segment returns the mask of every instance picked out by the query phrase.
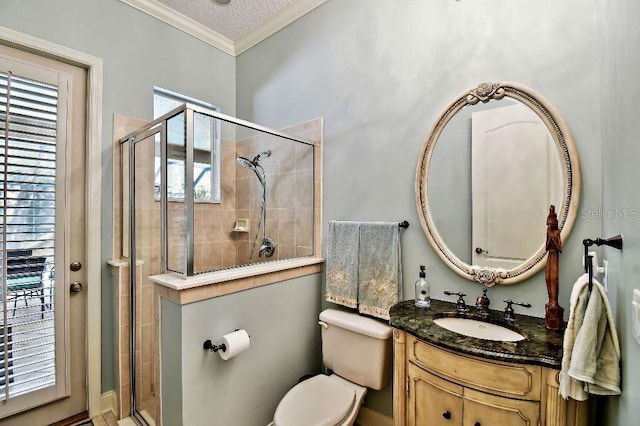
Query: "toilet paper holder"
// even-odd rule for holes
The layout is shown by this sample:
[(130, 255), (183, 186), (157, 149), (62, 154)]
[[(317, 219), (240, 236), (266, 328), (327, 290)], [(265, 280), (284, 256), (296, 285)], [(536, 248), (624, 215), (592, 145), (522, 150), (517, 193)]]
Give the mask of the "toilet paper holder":
[[(208, 339), (204, 341), (203, 345), (203, 349), (205, 350), (209, 350), (212, 352), (218, 352), (220, 349), (222, 352), (226, 352), (226, 345), (223, 343), (219, 345), (215, 345), (210, 339)], [(241, 329), (236, 329), (233, 331), (238, 331)], [(248, 334), (247, 335), (250, 337)]]
[(224, 352), (226, 351), (226, 345), (223, 343), (219, 345), (217, 345), (213, 344), (211, 340), (207, 339), (203, 344), (203, 349), (205, 350), (209, 350), (212, 352), (216, 352), (220, 350)]

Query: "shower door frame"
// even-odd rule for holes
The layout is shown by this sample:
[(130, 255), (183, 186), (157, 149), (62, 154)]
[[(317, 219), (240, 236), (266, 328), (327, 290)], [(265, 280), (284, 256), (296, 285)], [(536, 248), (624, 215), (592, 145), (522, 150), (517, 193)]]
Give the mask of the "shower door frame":
[[(130, 292), (129, 317), (130, 331), (129, 335), (130, 353), (130, 375), (129, 380), (131, 392), (129, 396), (130, 400), (131, 414), (141, 425), (149, 425), (138, 410), (136, 401), (137, 391), (136, 379), (137, 371), (137, 360), (135, 356), (137, 343), (136, 316), (137, 293), (136, 288), (137, 265), (136, 252), (136, 217), (135, 186), (136, 182), (135, 163), (136, 156), (135, 152), (136, 144), (160, 133), (161, 177), (161, 194), (160, 198), (161, 224), (166, 224), (164, 216), (166, 212), (166, 195), (167, 191), (166, 176), (166, 120), (159, 123), (153, 123), (139, 131), (133, 136), (126, 137), (121, 140), (121, 144), (129, 143), (128, 151), (129, 167), (127, 171), (129, 178), (128, 204), (129, 208), (128, 217), (129, 223), (128, 236), (129, 234), (128, 256), (123, 256), (129, 259), (129, 287)], [(161, 273), (166, 272), (166, 246), (165, 242), (166, 234), (166, 226), (161, 226)], [(124, 150), (121, 150), (121, 165), (123, 162)], [(125, 170), (121, 170), (124, 178)]]
[[(316, 143), (310, 140), (290, 135), (198, 105), (187, 102), (119, 140), (120, 146), (129, 143), (128, 160), (129, 158), (128, 170), (121, 169), (123, 184), (125, 172), (129, 175), (128, 208), (129, 230), (123, 228), (123, 234), (128, 233), (128, 257), (123, 252), (122, 257), (129, 259), (129, 274), (130, 296), (129, 314), (130, 334), (130, 399), (132, 416), (141, 424), (147, 425), (146, 421), (136, 408), (136, 375), (137, 371), (135, 354), (137, 341), (135, 328), (136, 320), (135, 310), (136, 300), (135, 278), (137, 274), (135, 218), (135, 169), (136, 163), (135, 144), (160, 133), (160, 248), (160, 274), (168, 273), (168, 240), (167, 155), (167, 120), (185, 113), (185, 188), (184, 199), (186, 220), (185, 228), (186, 263), (184, 267), (185, 273), (174, 272), (185, 278), (194, 275), (194, 246), (193, 242), (194, 222), (194, 190), (193, 186), (194, 146), (193, 121), (194, 113), (202, 114), (219, 120), (306, 145), (316, 149)], [(124, 150), (121, 150), (121, 165), (123, 162)]]

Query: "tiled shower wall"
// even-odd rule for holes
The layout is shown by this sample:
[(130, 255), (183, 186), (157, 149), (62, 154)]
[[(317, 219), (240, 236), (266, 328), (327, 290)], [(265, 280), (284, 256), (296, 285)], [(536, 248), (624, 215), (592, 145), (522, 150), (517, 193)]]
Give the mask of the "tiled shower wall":
[[(274, 256), (265, 260), (277, 260), (312, 255), (314, 244), (313, 228), (314, 224), (314, 173), (313, 169), (314, 155), (312, 147), (273, 136), (261, 135), (237, 141), (237, 155), (251, 159), (259, 153), (268, 149), (272, 155), (261, 160), (266, 176), (266, 235), (275, 240), (277, 244)], [(238, 167), (237, 176), (237, 210), (238, 218), (247, 218), (250, 222), (250, 232), (238, 234), (238, 262), (243, 265), (248, 263), (260, 217), (262, 197), (262, 187), (252, 171)], [(321, 137), (321, 120), (317, 119), (282, 130), (283, 132), (313, 141), (319, 141)], [(261, 229), (252, 259), (254, 263), (258, 258), (257, 254), (263, 234)]]
[[(269, 135), (260, 135), (234, 142), (223, 139), (221, 143), (221, 204), (196, 203), (194, 209), (194, 272), (205, 272), (248, 264), (251, 251), (260, 217), (262, 193), (262, 187), (253, 172), (238, 165), (236, 161), (237, 155), (251, 159), (259, 153), (268, 149), (272, 151), (272, 155), (261, 160), (266, 173), (267, 187), (266, 202), (267, 208), (266, 233), (277, 242), (276, 253), (268, 261), (313, 255), (314, 242), (313, 229), (314, 224), (313, 193), (314, 182), (313, 165), (313, 147)], [(184, 204), (169, 202), (169, 250), (168, 257), (170, 269), (180, 271), (184, 269)], [(283, 129), (283, 132), (318, 142), (321, 136), (321, 118)], [(249, 232), (233, 232), (236, 219), (249, 219)], [(261, 230), (251, 262), (259, 261), (257, 252), (263, 237)]]
[[(221, 153), (221, 203), (196, 203), (194, 207), (194, 272), (204, 272), (237, 266), (237, 249), (236, 234), (232, 232), (236, 218), (236, 151), (234, 142), (223, 138), (220, 145)], [(184, 271), (185, 252), (184, 223), (185, 219), (184, 204), (180, 202), (169, 202), (169, 227), (168, 238), (169, 242), (168, 257), (170, 270)]]

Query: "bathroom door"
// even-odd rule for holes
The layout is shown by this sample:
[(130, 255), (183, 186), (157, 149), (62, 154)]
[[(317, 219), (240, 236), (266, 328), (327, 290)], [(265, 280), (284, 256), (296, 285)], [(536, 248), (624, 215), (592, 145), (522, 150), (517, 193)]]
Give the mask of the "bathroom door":
[(0, 278), (1, 282), (0, 327), (0, 425), (46, 425), (86, 412), (87, 404), (85, 350), (86, 308), (85, 239), (85, 171), (86, 71), (80, 68), (0, 45)]
[(472, 114), (472, 229), (472, 264), (476, 265), (511, 269), (521, 264), (544, 244), (546, 232), (546, 220), (550, 203), (558, 207), (561, 200), (561, 176), (560, 163), (554, 142), (544, 122), (529, 108), (522, 103), (478, 112)]

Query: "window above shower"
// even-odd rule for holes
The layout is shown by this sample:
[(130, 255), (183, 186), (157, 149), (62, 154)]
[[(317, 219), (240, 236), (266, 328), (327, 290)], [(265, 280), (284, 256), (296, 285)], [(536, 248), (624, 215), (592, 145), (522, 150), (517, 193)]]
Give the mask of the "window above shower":
[[(204, 202), (221, 203), (220, 162), (220, 122), (212, 117), (196, 113), (194, 117), (193, 130), (193, 142), (194, 202)], [(185, 190), (184, 171), (186, 158), (185, 143), (185, 130), (184, 115), (168, 122), (167, 135), (167, 163), (168, 185), (167, 191), (169, 201), (184, 201)], [(158, 87), (154, 87), (153, 107), (154, 120), (187, 102), (208, 108), (215, 111), (220, 111), (218, 106)], [(161, 177), (160, 138), (157, 134), (155, 142), (155, 158), (154, 195), (156, 200), (160, 200)]]

